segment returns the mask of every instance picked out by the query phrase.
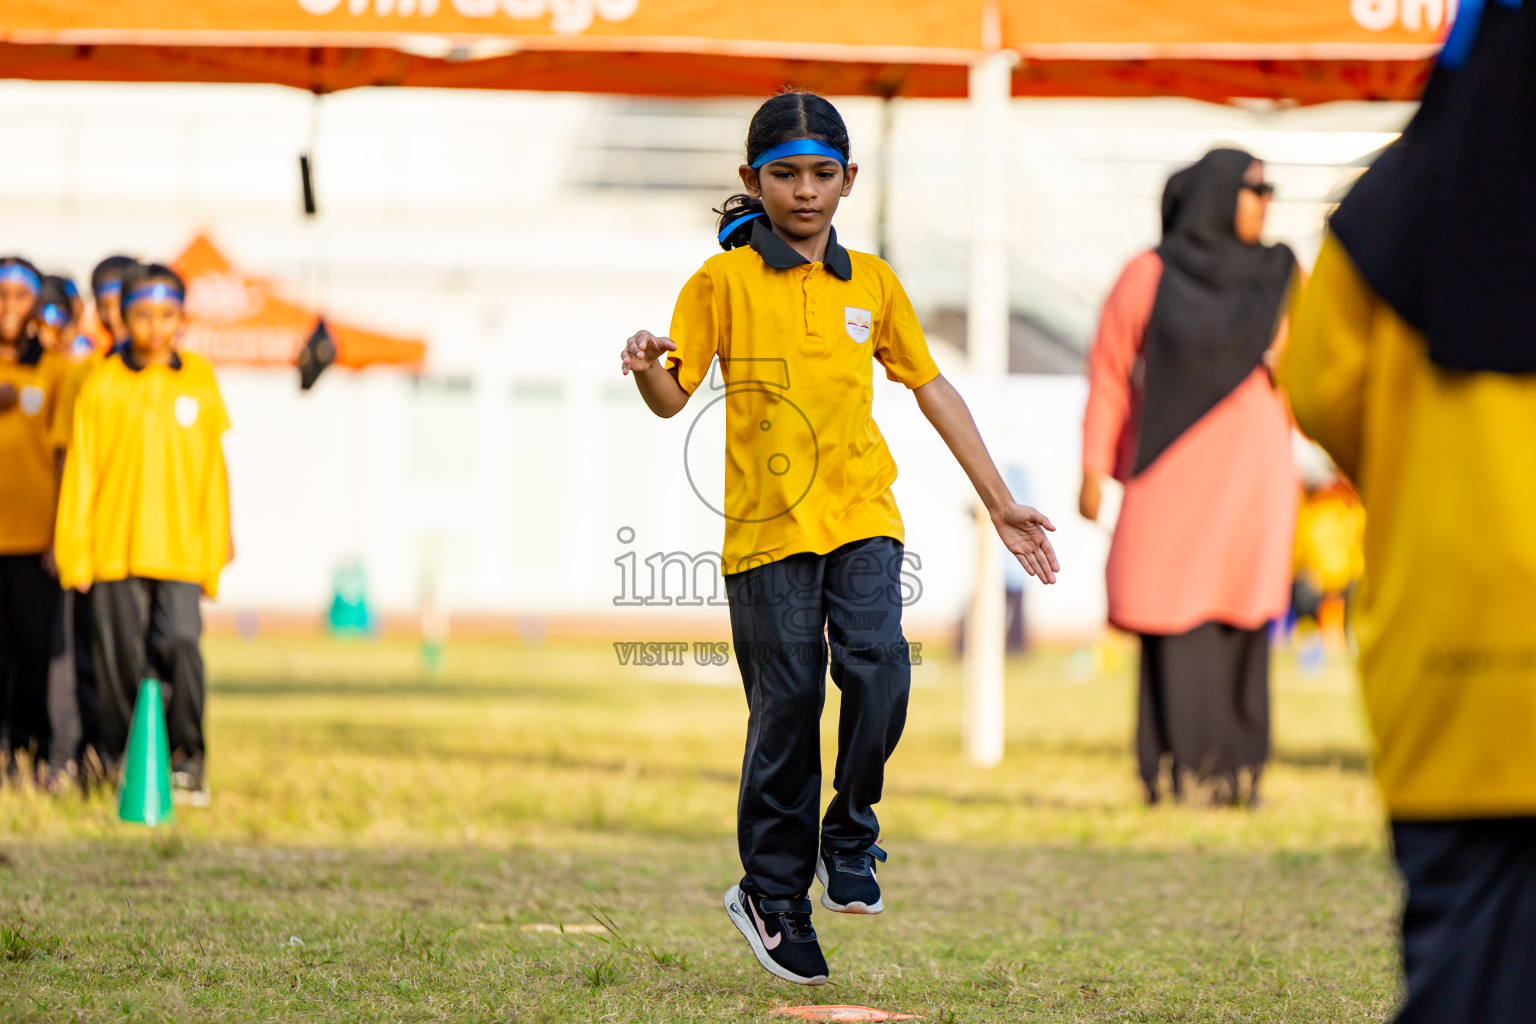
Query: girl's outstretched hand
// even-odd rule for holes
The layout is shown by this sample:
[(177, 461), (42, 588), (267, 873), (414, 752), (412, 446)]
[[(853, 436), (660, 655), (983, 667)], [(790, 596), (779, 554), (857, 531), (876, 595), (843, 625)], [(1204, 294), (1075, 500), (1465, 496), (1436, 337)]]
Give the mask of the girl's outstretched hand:
[(1014, 503), (999, 508), (991, 514), (992, 521), (1006, 547), (1016, 556), (1026, 572), (1047, 584), (1055, 583), (1060, 567), (1046, 532), (1056, 530), (1049, 519), (1032, 507)]
[(664, 352), (677, 350), (676, 344), (668, 338), (655, 336), (650, 331), (640, 330), (628, 340), (621, 354), (621, 370), (624, 375), (648, 370), (661, 358)]

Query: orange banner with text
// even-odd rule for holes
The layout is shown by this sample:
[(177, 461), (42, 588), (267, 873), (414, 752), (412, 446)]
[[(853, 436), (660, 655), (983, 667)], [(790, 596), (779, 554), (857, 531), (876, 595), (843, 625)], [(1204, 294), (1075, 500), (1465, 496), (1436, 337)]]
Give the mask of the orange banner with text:
[(236, 43), (267, 35), (329, 38), (424, 34), (466, 37), (515, 37), (530, 47), (636, 47), (689, 53), (772, 47), (779, 57), (838, 48), (907, 50), (945, 60), (998, 43), (1021, 52), (1090, 58), (1127, 55), (1220, 56), (1214, 48), (1231, 48), (1230, 59), (1306, 50), (1317, 56), (1353, 56), (1380, 47), (1432, 48), (1455, 13), (1456, 0), (1250, 0), (1227, 3), (1193, 3), (1181, 0), (1001, 0), (1001, 37), (986, 39), (986, 0), (823, 0), (812, 17), (789, 16), (782, 6), (708, 0), (9, 0), (0, 38), (21, 42), (72, 41), (220, 41)]
[(992, 48), (1016, 51), (1012, 91), (1019, 96), (1184, 96), (1221, 102), (1234, 98), (1266, 98), (1291, 102), (1416, 98), (1455, 10), (1457, 0), (1246, 0), (1224, 3), (1163, 0), (821, 0), (807, 16), (787, 16), (782, 6), (714, 0), (8, 0), (0, 34), (0, 76), (43, 80), (272, 82), (324, 93), (365, 85), (571, 91), (670, 96), (764, 96), (790, 85), (836, 95), (959, 97), (967, 94), (966, 66)]
[(982, 47), (983, 0), (827, 0), (797, 13), (779, 5), (708, 0), (8, 0), (0, 38), (18, 42), (147, 42), (289, 44), (305, 38), (341, 44), (350, 36), (357, 44), (387, 36), (442, 35), (470, 38), (515, 37), (530, 48), (635, 48), (681, 52), (758, 52), (770, 47), (775, 55), (823, 53), (833, 58), (839, 49), (906, 51), (911, 59), (955, 60)]

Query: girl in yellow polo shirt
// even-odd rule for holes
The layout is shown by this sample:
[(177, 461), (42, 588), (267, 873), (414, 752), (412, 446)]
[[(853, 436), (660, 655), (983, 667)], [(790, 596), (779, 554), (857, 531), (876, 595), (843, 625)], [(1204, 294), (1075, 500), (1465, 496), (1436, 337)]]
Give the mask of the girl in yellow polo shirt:
[(29, 751), (35, 771), (42, 769), (48, 758), (51, 732), (47, 709), (47, 688), (52, 636), (61, 598), (49, 558), (58, 481), (47, 430), (63, 369), (63, 361), (42, 347), (33, 328), (33, 316), (41, 288), (41, 277), (30, 263), (18, 257), (0, 258), (0, 749), (7, 775), (15, 776), (15, 752)]
[(123, 755), (140, 680), (152, 676), (172, 686), (167, 714), (175, 782), (199, 801), (206, 797), (203, 770), (204, 669), (200, 651), (200, 596), (216, 596), (219, 575), (230, 556), (228, 497), (221, 437), (230, 424), (210, 365), (198, 355), (177, 352), (174, 346), (183, 322), (184, 285), (167, 266), (133, 267), (123, 281), (122, 308), (130, 339), (88, 377), (77, 398), (60, 502), (56, 546), (61, 583), (69, 587), (89, 587), (94, 614), (100, 744), (109, 766)]
[[(634, 375), (647, 407), (664, 418), (676, 415), (708, 377), (708, 407), (723, 402), (727, 429), (723, 561), (735, 646), (750, 711), (738, 809), (738, 839), (745, 875), (725, 895), (725, 908), (765, 970), (802, 985), (825, 983), (828, 969), (810, 920), (812, 877), (823, 882), (822, 906), (841, 913), (874, 914), (883, 909), (873, 863), (885, 860), (873, 806), (881, 796), (884, 767), (903, 730), (910, 680), (909, 654), (900, 626), (904, 531), (890, 488), (897, 468), (871, 413), (873, 363), (908, 388), (973, 482), (1005, 544), (1029, 573), (1050, 584), (1059, 568), (1045, 532), (1054, 528), (1039, 511), (1013, 502), (963, 402), (931, 359), (918, 319), (897, 278), (884, 260), (840, 246), (831, 221), (857, 177), (844, 121), (829, 102), (811, 93), (786, 92), (765, 102), (752, 119), (741, 176), (745, 191), (724, 203), (717, 240), (726, 251), (706, 261), (680, 294), (668, 338), (640, 330), (621, 352), (621, 372)], [(833, 800), (817, 824), (821, 778), (819, 727), (828, 659), (842, 698)]]

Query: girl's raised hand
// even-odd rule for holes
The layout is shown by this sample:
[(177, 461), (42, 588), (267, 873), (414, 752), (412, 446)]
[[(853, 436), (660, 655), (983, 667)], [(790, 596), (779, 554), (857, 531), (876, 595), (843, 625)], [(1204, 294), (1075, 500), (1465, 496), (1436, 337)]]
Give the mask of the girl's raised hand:
[(1046, 532), (1056, 530), (1049, 519), (1032, 507), (1014, 503), (1002, 507), (992, 513), (993, 523), (1005, 545), (1016, 556), (1026, 572), (1047, 584), (1055, 583), (1060, 567)]
[(678, 346), (668, 338), (655, 336), (650, 331), (640, 330), (628, 340), (621, 354), (621, 370), (624, 375), (649, 370), (666, 351), (675, 351)]

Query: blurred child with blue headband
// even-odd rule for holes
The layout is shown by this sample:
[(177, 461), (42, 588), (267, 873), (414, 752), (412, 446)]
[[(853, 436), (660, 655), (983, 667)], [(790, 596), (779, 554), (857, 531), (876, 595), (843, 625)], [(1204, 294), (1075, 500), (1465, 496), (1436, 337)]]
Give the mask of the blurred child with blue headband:
[[(913, 307), (892, 270), (881, 258), (843, 248), (831, 221), (858, 176), (844, 120), (829, 102), (813, 94), (786, 91), (763, 104), (751, 120), (741, 178), (745, 191), (725, 201), (716, 238), (726, 252), (707, 260), (679, 295), (668, 338), (640, 330), (623, 347), (620, 370), (634, 376), (647, 407), (663, 418), (679, 413), (716, 363), (726, 422), (723, 564), (734, 642), (750, 709), (738, 807), (738, 840), (745, 876), (725, 893), (725, 909), (764, 969), (785, 981), (824, 984), (829, 970), (811, 921), (811, 880), (823, 883), (822, 906), (837, 913), (876, 914), (884, 908), (874, 862), (885, 860), (873, 805), (880, 799), (885, 768), (903, 730), (910, 683), (910, 655), (901, 627), (905, 528), (890, 489), (897, 467), (871, 413), (874, 362), (907, 388), (968, 474), (1004, 543), (1030, 574), (1049, 584), (1059, 567), (1045, 532), (1055, 528), (1040, 512), (1015, 502), (989, 455), (964, 402), (935, 366)], [(842, 695), (833, 799), (818, 824), (821, 778), (820, 725), (829, 655), (831, 676)]]
[(42, 290), (42, 278), (34, 266), (19, 257), (0, 258), (0, 742), (7, 776), (18, 778), (16, 753), (28, 753), (40, 781), (44, 781), (51, 736), (47, 697), (51, 644), (61, 598), (51, 557), (58, 486), (57, 468), (47, 432), (64, 367), (63, 360), (45, 349), (37, 337), (35, 315)]
[(167, 715), (175, 785), (196, 803), (206, 803), (204, 720), (204, 670), (200, 647), (200, 597), (215, 597), (221, 571), (231, 556), (227, 481), (221, 440), (230, 423), (210, 364), (201, 356), (176, 351), (183, 320), (185, 287), (168, 266), (132, 267), (123, 282), (122, 309), (129, 338), (88, 377), (77, 399), (60, 503), (56, 550), (62, 584), (89, 590), (95, 621), (93, 652), (98, 680), (100, 741), (109, 770), (119, 763), (125, 749), (140, 681), (151, 676), (170, 686)]
[[(47, 700), (51, 731), (48, 786), (57, 790), (67, 778), (86, 784), (88, 780), (81, 770), (85, 748), (95, 746), (95, 695), (89, 648), (90, 626), (80, 629), (79, 620), (88, 603), (71, 589), (63, 589), (52, 641)], [(64, 418), (72, 412), (74, 395), (96, 349), (90, 337), (79, 329), (84, 305), (70, 278), (45, 274), (33, 317), (34, 331), (43, 348), (66, 365), (47, 431), (55, 452), (58, 475), (62, 478), (63, 451), (67, 444), (67, 430), (62, 443), (58, 440)]]
[(127, 331), (122, 315), (121, 302), (125, 275), (137, 266), (137, 261), (131, 257), (115, 254), (100, 261), (92, 271), (91, 282), (98, 332), (95, 339), (99, 348), (110, 348), (127, 340)]
[(50, 274), (42, 276), (40, 290), (32, 316), (34, 333), (44, 350), (72, 359), (72, 350), (78, 318), (76, 303), (71, 297), (67, 278)]
[[(76, 399), (85, 381), (127, 336), (122, 320), (120, 304), (124, 276), (138, 267), (137, 261), (127, 256), (110, 256), (96, 265), (90, 278), (95, 311), (91, 323), (80, 322), (83, 330), (71, 352), (76, 360), (67, 372), (61, 388), (50, 432), (61, 470), (71, 440)], [(100, 688), (96, 674), (92, 639), (96, 631), (92, 602), (86, 598), (68, 598), (73, 667), (80, 717), (80, 743), (77, 749), (80, 782), (87, 786), (95, 782), (103, 763), (96, 710)]]

